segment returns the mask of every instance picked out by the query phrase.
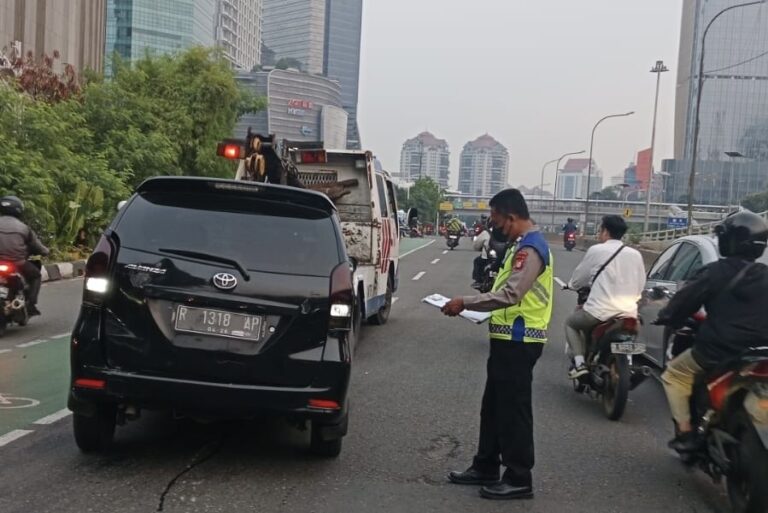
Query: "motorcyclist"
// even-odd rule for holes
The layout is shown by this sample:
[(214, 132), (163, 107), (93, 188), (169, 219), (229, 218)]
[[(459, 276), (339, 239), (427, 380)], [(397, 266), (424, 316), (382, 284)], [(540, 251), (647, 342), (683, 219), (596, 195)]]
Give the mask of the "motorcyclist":
[(573, 218), (567, 218), (567, 223), (563, 227), (561, 231), (565, 234), (564, 235), (563, 242), (566, 243), (569, 235), (578, 231), (578, 228)]
[(449, 218), (446, 224), (447, 232), (451, 234), (459, 235), (463, 228), (463, 224), (458, 217), (453, 216)]
[(35, 255), (45, 256), (49, 254), (48, 248), (43, 245), (33, 230), (21, 221), (24, 209), (23, 203), (17, 196), (5, 196), (0, 199), (0, 260), (12, 261), (28, 283), (27, 307), (30, 315), (41, 315), (37, 307), (37, 302), (41, 285), (41, 273), (37, 266), (28, 261), (29, 257)]
[(768, 240), (768, 224), (760, 216), (748, 211), (740, 211), (730, 215), (715, 228), (721, 259), (704, 267), (684, 286), (672, 298), (660, 312), (656, 324), (679, 327), (704, 306), (707, 316), (699, 328), (692, 348), (685, 351), (670, 362), (661, 377), (673, 417), (677, 425), (678, 433), (668, 446), (680, 452), (691, 451), (697, 449), (697, 439), (692, 429), (690, 415), (690, 399), (696, 377), (736, 357), (750, 347), (768, 344), (768, 297), (765, 293), (768, 288), (768, 267), (755, 262), (765, 251)]

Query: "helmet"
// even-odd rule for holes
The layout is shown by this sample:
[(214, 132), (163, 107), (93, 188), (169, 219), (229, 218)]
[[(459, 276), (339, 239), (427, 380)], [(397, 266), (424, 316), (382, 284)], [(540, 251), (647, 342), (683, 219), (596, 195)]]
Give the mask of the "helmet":
[(749, 260), (755, 260), (761, 256), (765, 250), (768, 242), (768, 223), (755, 213), (745, 210), (729, 214), (721, 225), (716, 226), (714, 231), (718, 238), (719, 251), (723, 257), (739, 256)]
[(568, 219), (567, 217), (567, 222), (569, 223), (573, 223), (574, 221), (574, 219), (569, 217)]
[(1, 198), (0, 199), (0, 214), (5, 215), (13, 216), (18, 218), (23, 214), (24, 208), (24, 204), (18, 197), (14, 196), (6, 196)]

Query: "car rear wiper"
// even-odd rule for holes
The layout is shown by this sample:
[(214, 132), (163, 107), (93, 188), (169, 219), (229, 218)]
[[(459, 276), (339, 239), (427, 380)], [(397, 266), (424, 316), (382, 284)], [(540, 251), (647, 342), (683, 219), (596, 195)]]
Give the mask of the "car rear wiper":
[(160, 248), (159, 251), (188, 257), (212, 261), (231, 265), (237, 269), (242, 275), (246, 281), (250, 281), (250, 275), (240, 263), (233, 259), (228, 258), (201, 252), (181, 249), (176, 249)]

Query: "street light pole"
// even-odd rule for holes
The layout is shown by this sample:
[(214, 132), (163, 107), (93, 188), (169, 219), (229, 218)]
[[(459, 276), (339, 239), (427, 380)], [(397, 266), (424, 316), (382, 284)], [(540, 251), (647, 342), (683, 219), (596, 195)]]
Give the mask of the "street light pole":
[(580, 151), (567, 153), (561, 156), (557, 161), (555, 173), (554, 187), (553, 191), (552, 212), (552, 219), (551, 224), (554, 230), (555, 224), (555, 209), (557, 197), (557, 188), (560, 166), (561, 161), (566, 157), (570, 156), (579, 155), (585, 153), (585, 149)]
[(733, 202), (733, 192), (734, 170), (734, 158), (747, 158), (743, 154), (737, 151), (726, 151), (725, 154), (732, 159), (730, 163), (730, 177), (729, 186), (728, 207), (729, 212), (732, 208)]
[(595, 124), (592, 131), (589, 154), (587, 185), (585, 197), (585, 214), (584, 233), (586, 233), (589, 217), (589, 205), (590, 195), (591, 179), (593, 160), (593, 151), (595, 132), (599, 125), (604, 121), (611, 118), (624, 117), (629, 116), (634, 114), (634, 110), (626, 113), (620, 114), (609, 115), (602, 118)]
[(706, 37), (710, 28), (717, 19), (726, 12), (739, 8), (755, 5), (765, 4), (767, 0), (758, 0), (728, 7), (718, 12), (710, 21), (706, 27), (702, 36), (701, 49), (699, 60), (699, 71), (697, 79), (696, 104), (696, 111), (694, 129), (692, 154), (691, 155), (691, 168), (689, 176), (688, 199), (688, 225), (687, 229), (689, 236), (692, 231), (694, 188), (696, 169), (696, 162), (698, 151), (698, 144), (700, 128), (700, 110), (704, 77), (704, 64)]
[(557, 162), (559, 160), (557, 159), (553, 159), (553, 160), (546, 162), (543, 166), (541, 172), (540, 188), (540, 192), (543, 197), (544, 187), (544, 176), (545, 168), (549, 165)]
[(656, 135), (657, 115), (660, 87), (660, 81), (661, 73), (669, 71), (665, 64), (660, 60), (656, 62), (655, 67), (650, 71), (657, 74), (657, 80), (655, 98), (653, 120), (651, 145), (650, 154), (650, 171), (647, 188), (644, 222), (644, 227), (643, 232), (647, 233), (649, 229), (650, 203), (653, 187), (652, 187), (654, 172), (655, 142)]

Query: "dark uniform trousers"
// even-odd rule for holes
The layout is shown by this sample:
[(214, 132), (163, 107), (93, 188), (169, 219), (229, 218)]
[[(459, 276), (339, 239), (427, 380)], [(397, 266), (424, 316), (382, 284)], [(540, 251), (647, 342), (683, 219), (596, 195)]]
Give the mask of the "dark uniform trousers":
[(505, 481), (518, 486), (531, 486), (534, 461), (533, 415), (532, 408), (532, 387), (533, 369), (543, 350), (544, 344), (491, 340), (490, 345), (490, 354), (487, 364), (487, 380), (482, 403), (479, 447), (473, 463), (474, 468), (484, 473), (497, 474), (500, 463), (507, 468), (503, 476)]

